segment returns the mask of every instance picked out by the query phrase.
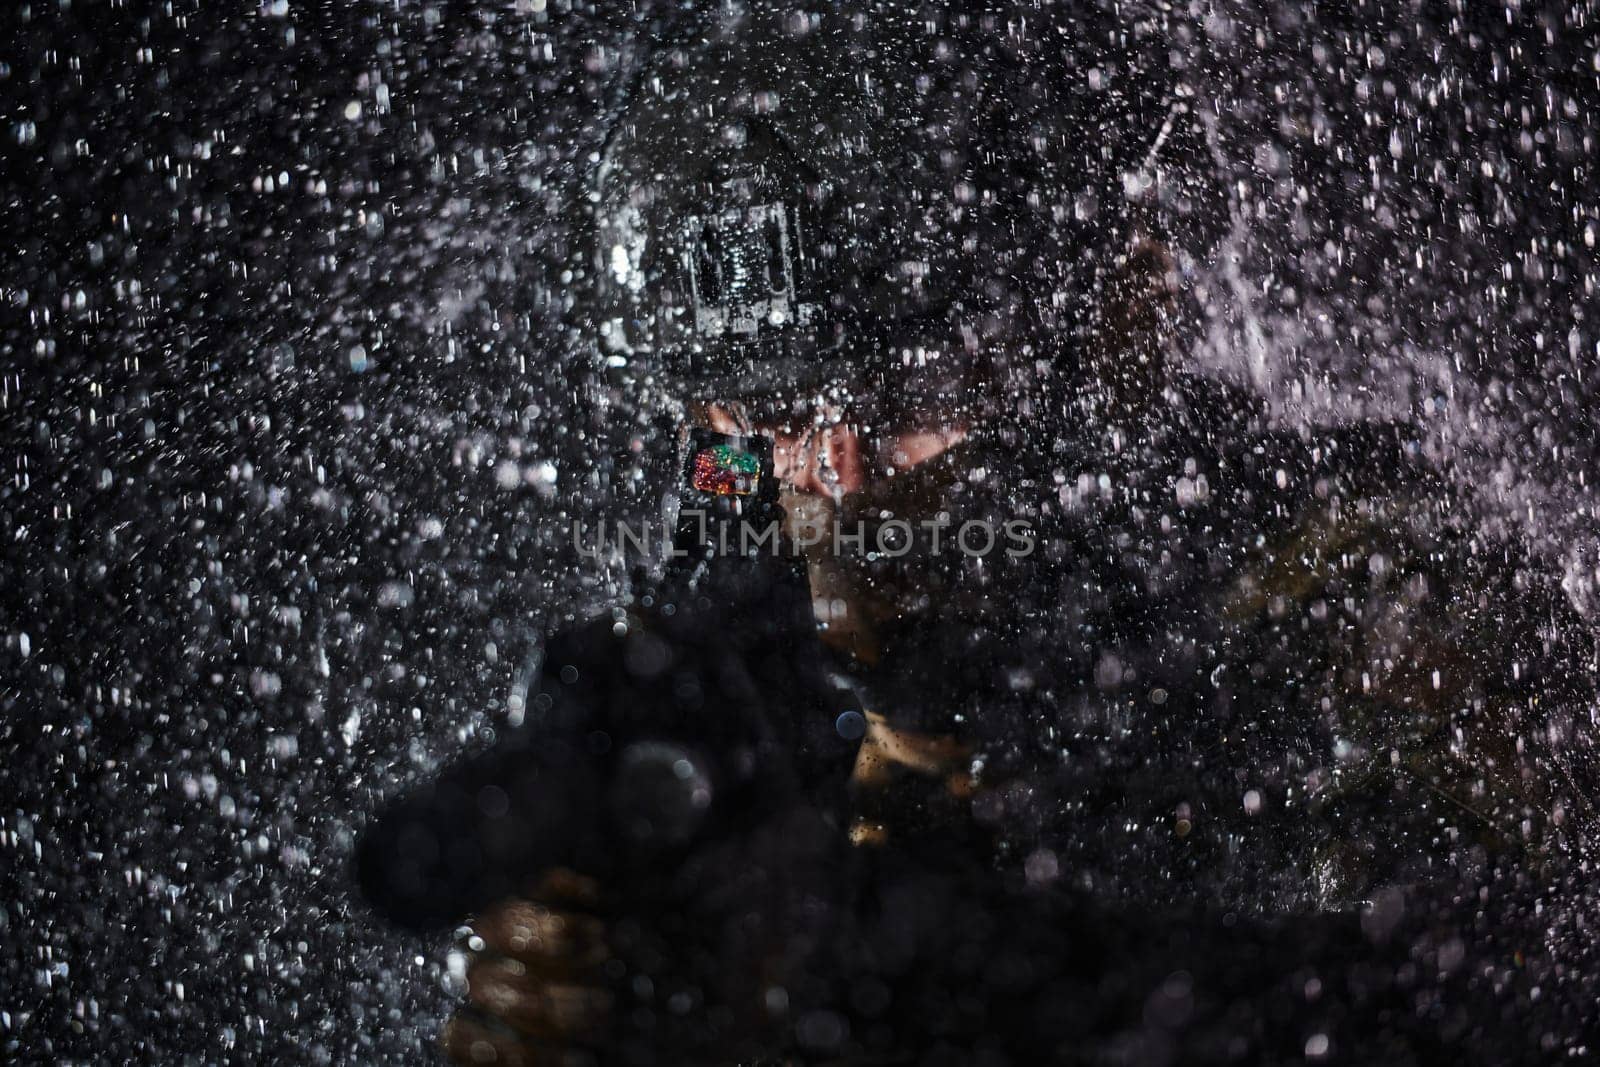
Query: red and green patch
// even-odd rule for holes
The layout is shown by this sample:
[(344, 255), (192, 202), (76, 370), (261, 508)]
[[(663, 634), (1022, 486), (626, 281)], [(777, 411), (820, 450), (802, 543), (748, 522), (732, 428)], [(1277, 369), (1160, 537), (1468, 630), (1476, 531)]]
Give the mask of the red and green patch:
[(724, 444), (703, 449), (696, 453), (691, 468), (691, 484), (696, 490), (721, 496), (732, 495), (746, 496), (755, 493), (760, 480), (760, 461), (755, 455)]

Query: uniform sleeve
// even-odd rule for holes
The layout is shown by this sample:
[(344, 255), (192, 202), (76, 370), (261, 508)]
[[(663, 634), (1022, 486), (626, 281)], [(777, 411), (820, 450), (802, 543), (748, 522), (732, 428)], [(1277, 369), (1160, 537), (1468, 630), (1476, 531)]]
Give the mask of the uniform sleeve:
[(1326, 833), (1314, 863), (1330, 903), (1362, 899), (1381, 884), (1423, 881), (1443, 871), (1511, 864), (1538, 869), (1574, 847), (1583, 828), (1592, 825), (1596, 777), (1592, 730), (1596, 697), (1592, 639), (1561, 593), (1557, 576), (1544, 571), (1512, 540), (1486, 533), (1463, 518), (1463, 500), (1435, 489), (1412, 489), (1317, 503), (1288, 534), (1266, 542), (1243, 566), (1224, 606), (1232, 625), (1278, 656), (1279, 670), (1301, 709), (1315, 718), (1327, 758), (1306, 775), (1304, 804)]

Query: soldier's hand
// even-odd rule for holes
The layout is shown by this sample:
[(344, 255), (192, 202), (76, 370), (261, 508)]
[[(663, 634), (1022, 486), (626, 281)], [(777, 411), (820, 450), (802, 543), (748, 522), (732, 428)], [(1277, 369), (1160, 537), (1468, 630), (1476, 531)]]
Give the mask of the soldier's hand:
[(602, 970), (610, 955), (604, 922), (593, 911), (598, 895), (593, 883), (569, 872), (549, 875), (528, 899), (507, 899), (491, 907), (472, 924), (468, 940), (467, 1000), (447, 1023), (441, 1040), (445, 1053), (455, 1064), (574, 1065), (601, 1063), (613, 1004)]
[[(702, 942), (719, 938), (721, 927), (709, 921), (703, 930), (685, 928), (683, 916), (661, 928), (634, 919), (611, 926), (601, 918), (600, 891), (593, 881), (567, 872), (555, 872), (524, 898), (506, 899), (487, 909), (472, 923), (465, 947), (469, 955), (466, 1000), (447, 1024), (441, 1042), (450, 1060), (463, 1065), (586, 1065), (612, 1062), (627, 1043), (618, 1037), (631, 1025), (613, 993), (617, 974), (638, 972), (652, 977), (662, 1002), (671, 1002), (674, 988), (708, 990), (750, 965), (749, 997), (728, 999), (729, 988), (711, 992), (724, 1017), (707, 1032), (685, 1017), (679, 1030), (663, 1015), (652, 1034), (634, 1033), (634, 1044), (676, 1050), (685, 1038), (693, 1043), (712, 1033), (717, 1051), (764, 1047), (762, 1012), (758, 992), (774, 974), (757, 981), (761, 956), (754, 941), (735, 959), (725, 958)], [(895, 729), (872, 714), (853, 777), (860, 797), (914, 793), (911, 782), (920, 780), (955, 799), (969, 794), (972, 784), (965, 768), (968, 749), (951, 739)], [(912, 828), (863, 819), (851, 829), (856, 844), (871, 844)], [(720, 961), (721, 975), (705, 974), (706, 961)], [(710, 1062), (694, 1045), (698, 1062)]]
[(971, 748), (950, 736), (924, 734), (891, 725), (883, 716), (868, 712), (867, 728), (851, 775), (859, 811), (849, 833), (852, 844), (872, 846), (885, 844), (897, 834), (914, 829), (910, 826), (894, 826), (896, 812), (935, 818), (967, 803), (979, 788), (970, 768)]

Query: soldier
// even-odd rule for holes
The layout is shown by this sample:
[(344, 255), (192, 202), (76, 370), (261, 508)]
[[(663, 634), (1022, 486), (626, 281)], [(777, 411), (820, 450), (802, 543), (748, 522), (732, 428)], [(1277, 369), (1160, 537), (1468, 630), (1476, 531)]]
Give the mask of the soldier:
[[(649, 700), (653, 648), (718, 692), (696, 625), (766, 627), (741, 653), (765, 712), (802, 763), (773, 833), (749, 820), (675, 870), (671, 915), (615, 908), (616, 882), (645, 875), (589, 846), (533, 886), (482, 875), (466, 1007), (448, 1026), (445, 1047), (462, 1064), (699, 1057), (812, 1056), (1053, 1055), (1110, 1024), (1064, 958), (1136, 943), (1127, 918), (1160, 930), (1174, 908), (1228, 918), (1203, 949), (1256, 944), (1240, 917), (1332, 914), (1306, 938), (1335, 960), (1360, 908), (1381, 927), (1413, 893), (1456, 892), (1569, 862), (1576, 826), (1589, 824), (1592, 776), (1574, 714), (1594, 707), (1588, 650), (1554, 582), (1472, 525), (1473, 501), (1423, 466), (1409, 426), (1271, 431), (1244, 397), (1179, 368), (1193, 322), (1178, 265), (1206, 251), (1217, 207), (1158, 8), (1021, 29), (1015, 18), (865, 4), (806, 14), (767, 8), (655, 26), (644, 38), (594, 178), (594, 258), (573, 282), (623, 401), (696, 428), (680, 494), (745, 484), (696, 480), (699, 445), (750, 450), (752, 471), (779, 485), (785, 546), (804, 556), (802, 606), (735, 582), (644, 594), (622, 627), (629, 701)], [(678, 768), (623, 806), (645, 831), (610, 845), (660, 856), (702, 832), (665, 830), (732, 774), (706, 748), (650, 744), (621, 758)], [(610, 620), (598, 638), (551, 644), (546, 672), (605, 673)], [(742, 606), (696, 623), (650, 613), (709, 591)], [(972, 943), (941, 928), (969, 920), (1009, 974), (978, 969)], [(715, 909), (682, 906), (716, 897), (714, 871), (750, 869)], [(741, 724), (709, 747), (767, 752)], [(770, 667), (803, 629), (823, 646)], [(833, 832), (857, 847), (843, 862), (819, 839)], [(393, 866), (370, 861), (368, 885), (396, 878)]]

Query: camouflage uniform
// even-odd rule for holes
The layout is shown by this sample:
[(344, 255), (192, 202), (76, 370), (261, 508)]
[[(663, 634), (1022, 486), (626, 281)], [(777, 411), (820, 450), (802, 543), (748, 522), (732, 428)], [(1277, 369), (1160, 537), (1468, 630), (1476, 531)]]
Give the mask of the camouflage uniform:
[[(1264, 431), (1237, 397), (1200, 381), (1176, 379), (1140, 421), (1069, 410), (1061, 428), (999, 419), (944, 454), (839, 503), (845, 524), (948, 512), (954, 521), (1028, 519), (1039, 545), (1027, 558), (939, 556), (815, 561), (812, 586), (858, 615), (847, 663), (875, 719), (855, 755), (856, 844), (847, 849), (830, 776), (851, 757), (833, 723), (831, 672), (790, 661), (812, 622), (806, 601), (725, 614), (738, 597), (682, 598), (684, 610), (600, 620), (549, 644), (541, 723), (455, 771), (421, 805), (432, 838), (509, 846), (454, 870), (456, 897), (516, 892), (538, 829), (574, 838), (573, 866), (597, 876), (599, 895), (563, 919), (602, 928), (611, 958), (588, 974), (495, 934), (506, 908), (487, 914), (468, 1007), (448, 1032), (453, 1056), (474, 1063), (489, 1046), (529, 1062), (568, 1041), (616, 1052), (620, 1062), (724, 1062), (766, 1051), (802, 1062), (1088, 1062), (1160, 1013), (1173, 976), (1174, 1033), (1192, 1063), (1299, 1058), (1313, 1022), (1357, 1062), (1433, 1062), (1465, 1034), (1489, 1062), (1513, 1062), (1555, 1025), (1578, 1030), (1586, 993), (1561, 979), (1562, 961), (1532, 959), (1552, 924), (1539, 910), (1544, 888), (1582, 868), (1565, 861), (1588, 822), (1592, 766), (1576, 722), (1594, 708), (1592, 652), (1553, 579), (1476, 525), (1473, 501), (1422, 466), (1404, 426), (1296, 434)], [(673, 788), (698, 782), (697, 759), (722, 794), (693, 848), (655, 870), (662, 849), (603, 813), (634, 812), (659, 837)], [(683, 742), (649, 789), (618, 792), (572, 753), (609, 751), (637, 735)], [(609, 1004), (611, 1021), (550, 1022), (564, 995)], [(511, 801), (511, 815), (481, 818), (486, 781)], [(499, 958), (591, 982), (571, 989)], [(1238, 1015), (1295, 1022), (1245, 1034)], [(1517, 998), (1515, 1020), (1495, 1022), (1506, 988)], [(830, 692), (809, 694), (804, 681), (825, 676)]]
[(1404, 426), (1294, 434), (1252, 430), (1253, 414), (1217, 386), (1182, 380), (1166, 393), (1164, 413), (1137, 432), (1108, 425), (1033, 454), (1017, 429), (985, 435), (915, 474), (940, 483), (944, 508), (965, 517), (1028, 517), (1040, 538), (1036, 556), (977, 567), (959, 560), (914, 582), (881, 563), (876, 588), (914, 587), (941, 604), (937, 620), (905, 613), (879, 628), (885, 667), (864, 673), (888, 720), (914, 733), (967, 739), (981, 789), (973, 801), (909, 785), (864, 793), (866, 817), (918, 837), (918, 826), (948, 828), (952, 809), (969, 805), (1034, 880), (1060, 878), (1099, 895), (1165, 904), (1189, 898), (1248, 912), (1349, 907), (1384, 887), (1477, 875), (1501, 861), (1538, 866), (1574, 843), (1573, 829), (1591, 817), (1592, 763), (1573, 723), (1594, 711), (1593, 648), (1557, 587), (1511, 544), (1474, 527), (1472, 501), (1421, 466)]

